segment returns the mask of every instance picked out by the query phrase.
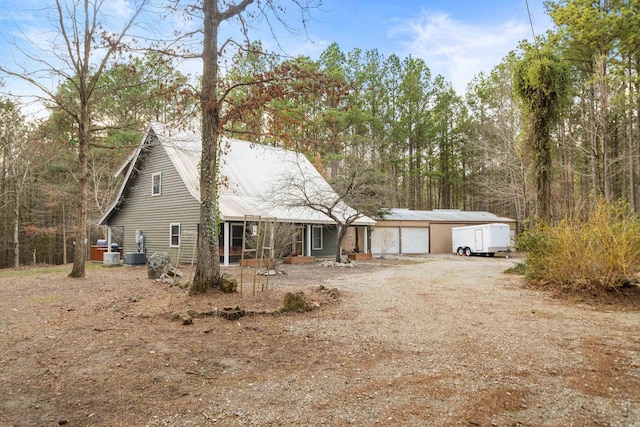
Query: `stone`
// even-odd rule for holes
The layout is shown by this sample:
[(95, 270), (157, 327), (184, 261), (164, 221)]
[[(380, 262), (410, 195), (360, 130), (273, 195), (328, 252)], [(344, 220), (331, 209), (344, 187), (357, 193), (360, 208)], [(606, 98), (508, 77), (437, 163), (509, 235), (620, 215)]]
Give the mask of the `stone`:
[(237, 291), (237, 279), (232, 275), (228, 273), (224, 273), (221, 278), (221, 290), (226, 293), (232, 293)]
[(166, 275), (171, 268), (172, 268), (170, 258), (168, 252), (154, 252), (154, 254), (150, 257), (147, 265), (148, 275), (148, 279), (159, 279), (162, 275)]
[(330, 298), (335, 299), (337, 299), (339, 296), (339, 291), (337, 288), (333, 287), (334, 288), (327, 289), (327, 294)]
[(168, 269), (167, 274), (168, 276), (173, 277), (179, 277), (179, 278), (183, 277), (183, 273), (175, 267), (172, 266)]
[(221, 310), (217, 312), (219, 316), (228, 320), (236, 320), (242, 317), (246, 314), (245, 310), (240, 308), (239, 306), (234, 306), (236, 307), (225, 307)]
[(303, 292), (299, 292), (295, 293), (288, 292), (284, 298), (283, 306), (281, 310), (283, 312), (303, 312), (308, 310), (308, 305), (305, 296)]

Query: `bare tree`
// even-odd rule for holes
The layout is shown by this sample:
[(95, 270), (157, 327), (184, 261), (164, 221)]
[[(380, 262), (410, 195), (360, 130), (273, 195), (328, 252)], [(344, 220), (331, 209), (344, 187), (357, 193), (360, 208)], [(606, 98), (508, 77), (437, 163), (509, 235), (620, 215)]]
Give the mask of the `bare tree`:
[(270, 193), (269, 199), (274, 206), (279, 206), (291, 209), (304, 208), (319, 212), (334, 221), (338, 229), (337, 241), (335, 258), (336, 262), (340, 262), (342, 241), (349, 227), (358, 220), (366, 216), (383, 216), (385, 212), (383, 206), (389, 198), (382, 176), (360, 158), (352, 157), (343, 160), (345, 163), (341, 169), (342, 173), (333, 179), (330, 185), (299, 153), (297, 162), (291, 166), (290, 173), (282, 177), (276, 184)]
[[(128, 47), (127, 36), (139, 16), (151, 0), (138, 0), (128, 3), (132, 6), (125, 20), (116, 19), (121, 26), (116, 32), (110, 28), (109, 2), (102, 0), (56, 0), (52, 15), (56, 36), (46, 43), (28, 39), (25, 48), (14, 41), (14, 46), (25, 62), (24, 64), (0, 65), (0, 72), (27, 82), (39, 90), (39, 99), (53, 104), (67, 114), (74, 121), (77, 143), (76, 149), (78, 168), (77, 232), (73, 268), (69, 277), (85, 277), (87, 230), (87, 212), (89, 173), (89, 149), (92, 144), (93, 133), (99, 129), (93, 119), (93, 109), (99, 91), (98, 82), (103, 72), (117, 60), (119, 54)], [(53, 78), (57, 83), (66, 85), (72, 92), (72, 96), (66, 91), (60, 91), (47, 85)]]
[(294, 240), (298, 232), (296, 225), (291, 223), (273, 222), (267, 221), (258, 227), (260, 235), (249, 233), (245, 230), (247, 242), (246, 243), (247, 247), (255, 249), (255, 258), (260, 258), (262, 254), (261, 243), (269, 247), (269, 249), (265, 254), (267, 257), (265, 263), (268, 270), (275, 266), (280, 258), (291, 253)]
[(1, 99), (0, 104), (0, 147), (2, 151), (2, 198), (8, 206), (12, 202), (13, 232), (13, 252), (14, 258), (13, 262), (14, 268), (18, 268), (20, 264), (20, 244), (19, 233), (21, 224), (22, 206), (22, 201), (33, 162), (33, 155), (28, 144), (27, 127), (17, 105), (8, 99)]

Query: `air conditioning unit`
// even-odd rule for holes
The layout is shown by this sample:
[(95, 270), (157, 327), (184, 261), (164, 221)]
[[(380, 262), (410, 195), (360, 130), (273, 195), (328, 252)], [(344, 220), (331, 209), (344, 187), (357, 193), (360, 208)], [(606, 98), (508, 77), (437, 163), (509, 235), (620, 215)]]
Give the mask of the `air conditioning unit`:
[(143, 265), (147, 262), (146, 261), (145, 253), (141, 252), (131, 252), (129, 253), (125, 253), (125, 257), (124, 262), (125, 265)]

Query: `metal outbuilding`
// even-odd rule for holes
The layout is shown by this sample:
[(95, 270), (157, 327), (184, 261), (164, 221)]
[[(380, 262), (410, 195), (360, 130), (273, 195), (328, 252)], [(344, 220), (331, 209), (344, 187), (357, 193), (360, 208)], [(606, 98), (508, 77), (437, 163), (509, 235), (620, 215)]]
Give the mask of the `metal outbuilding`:
[(514, 219), (498, 216), (490, 212), (478, 211), (464, 211), (452, 209), (443, 209), (424, 211), (395, 208), (389, 210), (387, 215), (382, 218), (376, 218), (376, 224), (372, 227), (371, 240), (371, 250), (373, 254), (415, 254), (438, 253), (451, 253), (451, 228), (478, 224), (505, 223), (509, 225), (513, 234), (515, 234), (517, 223)]

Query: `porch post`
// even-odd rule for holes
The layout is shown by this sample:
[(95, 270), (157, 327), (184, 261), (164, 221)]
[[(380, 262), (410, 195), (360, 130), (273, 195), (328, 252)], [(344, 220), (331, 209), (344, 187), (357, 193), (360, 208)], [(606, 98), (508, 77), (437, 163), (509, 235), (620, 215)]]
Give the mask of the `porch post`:
[(363, 226), (364, 230), (364, 242), (363, 246), (364, 252), (365, 254), (369, 253), (368, 242), (368, 226)]
[(107, 226), (107, 252), (111, 252), (112, 236), (112, 231), (110, 226)]
[(223, 253), (224, 257), (223, 260), (223, 265), (225, 266), (229, 266), (229, 255), (230, 233), (230, 225), (226, 220), (223, 224)]
[(311, 256), (312, 254), (312, 241), (311, 243), (312, 235), (312, 228), (311, 224), (307, 224), (307, 236), (306, 247), (307, 251), (306, 256)]

